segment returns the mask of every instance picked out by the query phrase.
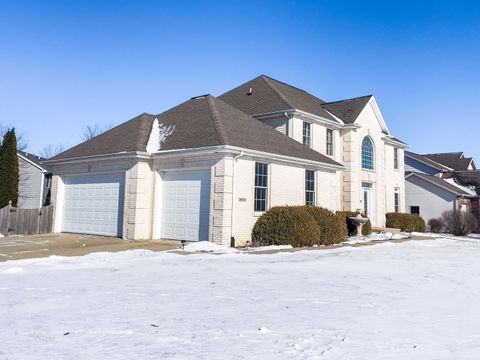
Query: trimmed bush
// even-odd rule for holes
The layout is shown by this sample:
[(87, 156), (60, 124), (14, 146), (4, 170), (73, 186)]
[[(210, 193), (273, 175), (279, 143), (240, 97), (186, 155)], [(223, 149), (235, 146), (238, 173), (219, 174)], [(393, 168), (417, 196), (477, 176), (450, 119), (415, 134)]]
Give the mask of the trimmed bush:
[(435, 233), (439, 233), (443, 232), (445, 228), (445, 224), (442, 218), (433, 218), (428, 221), (429, 228), (431, 232)]
[(414, 214), (398, 213), (395, 212), (391, 213), (386, 213), (386, 227), (391, 228), (398, 228), (402, 231), (409, 232), (417, 231), (415, 232), (425, 232), (426, 228), (425, 221), (418, 214)]
[(261, 216), (257, 221), (252, 231), (252, 242), (253, 246), (284, 245), (290, 245), (294, 247), (300, 247), (311, 246), (320, 242), (320, 232), (319, 227), (307, 208), (303, 206), (278, 206), (270, 209)]
[(304, 206), (314, 219), (316, 222), (320, 232), (320, 239), (317, 245), (331, 245), (340, 243), (345, 240), (347, 235), (347, 231), (345, 226), (345, 222), (341, 218), (337, 216), (331, 211), (327, 209), (315, 206)]
[(451, 211), (445, 211), (442, 215), (442, 219), (445, 224), (447, 231), (451, 233), (456, 236), (464, 236), (470, 234), (477, 226), (477, 221), (475, 217), (471, 213), (467, 212), (459, 211)]
[[(356, 231), (356, 227), (353, 222), (348, 218), (350, 217), (354, 217), (358, 214), (357, 213), (352, 211), (338, 211), (337, 210), (336, 215), (340, 220), (343, 223), (344, 231), (348, 236), (350, 236), (354, 235)], [(370, 220), (368, 220), (364, 225), (362, 229), (362, 235), (366, 236), (371, 234), (372, 230), (372, 226)], [(363, 218), (364, 217), (366, 216), (362, 214)]]

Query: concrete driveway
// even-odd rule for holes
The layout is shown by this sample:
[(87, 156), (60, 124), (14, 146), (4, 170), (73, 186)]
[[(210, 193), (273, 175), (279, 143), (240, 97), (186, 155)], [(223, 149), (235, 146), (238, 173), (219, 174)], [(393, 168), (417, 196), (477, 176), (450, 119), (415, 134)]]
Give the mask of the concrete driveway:
[(88, 254), (94, 252), (115, 252), (134, 249), (143, 249), (155, 251), (161, 251), (174, 249), (181, 245), (176, 241), (159, 240), (145, 241), (130, 241), (117, 238), (77, 234), (42, 234), (40, 235), (30, 235), (26, 236), (14, 235), (0, 238), (0, 261), (15, 260), (20, 259), (46, 257), (53, 255), (64, 256), (79, 256)]

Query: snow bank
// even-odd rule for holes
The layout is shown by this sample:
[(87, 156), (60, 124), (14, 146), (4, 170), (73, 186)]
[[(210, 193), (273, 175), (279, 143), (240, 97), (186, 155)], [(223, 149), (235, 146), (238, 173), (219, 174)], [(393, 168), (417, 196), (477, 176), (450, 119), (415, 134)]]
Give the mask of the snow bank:
[(387, 233), (373, 233), (369, 235), (365, 236), (353, 236), (348, 238), (344, 243), (351, 244), (361, 243), (365, 243), (373, 241), (399, 240), (408, 238), (408, 235), (393, 234), (389, 232), (385, 232)]
[[(199, 253), (192, 257), (173, 253), (135, 250), (118, 253), (98, 253), (80, 257), (56, 257), (0, 262), (0, 358), (11, 359), (150, 359), (281, 359), (480, 359), (478, 340), (480, 328), (478, 299), (480, 295), (480, 241), (442, 240), (386, 243), (365, 247), (349, 247), (320, 251), (285, 252), (266, 256), (247, 256), (241, 253), (228, 256), (215, 256)], [(187, 245), (200, 247), (201, 243)]]
[(184, 251), (191, 252), (198, 252), (219, 253), (237, 253), (240, 251), (234, 248), (216, 244), (212, 242), (206, 241), (199, 241), (197, 242), (190, 242), (184, 247)]

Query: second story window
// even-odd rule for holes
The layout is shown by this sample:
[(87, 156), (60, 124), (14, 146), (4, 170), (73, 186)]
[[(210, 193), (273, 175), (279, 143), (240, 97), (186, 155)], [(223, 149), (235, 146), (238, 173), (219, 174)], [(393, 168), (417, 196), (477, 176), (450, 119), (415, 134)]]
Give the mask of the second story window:
[(262, 212), (266, 211), (267, 207), (268, 179), (268, 164), (262, 163), (255, 163), (255, 178), (254, 201), (254, 212)]
[(305, 204), (308, 205), (315, 205), (315, 171), (311, 170), (306, 170), (305, 175)]
[(309, 147), (311, 146), (311, 123), (305, 122), (303, 122), (303, 144)]
[(370, 170), (374, 170), (374, 149), (373, 144), (371, 139), (368, 136), (363, 139), (362, 146), (361, 154), (362, 158), (361, 157), (362, 165), (362, 169)]
[(334, 134), (332, 129), (327, 129), (326, 132), (326, 154), (332, 156), (334, 155)]
[(397, 165), (399, 165), (398, 160), (398, 148), (394, 148), (394, 169), (397, 170), (398, 170), (399, 166)]

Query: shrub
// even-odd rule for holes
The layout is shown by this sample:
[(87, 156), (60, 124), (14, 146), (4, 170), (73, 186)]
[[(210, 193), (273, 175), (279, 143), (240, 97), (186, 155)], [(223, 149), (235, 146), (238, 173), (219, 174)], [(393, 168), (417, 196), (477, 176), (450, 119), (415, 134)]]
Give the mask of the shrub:
[[(349, 236), (354, 235), (356, 232), (356, 227), (353, 222), (348, 218), (350, 217), (354, 217), (358, 214), (357, 213), (352, 211), (338, 211), (337, 210), (336, 215), (340, 220), (343, 224), (345, 233)], [(362, 235), (366, 236), (371, 234), (372, 230), (372, 228), (370, 220), (368, 220), (364, 225), (362, 228)], [(366, 216), (362, 214), (363, 218), (364, 217)]]
[(439, 233), (443, 232), (445, 228), (445, 224), (442, 218), (433, 218), (428, 221), (429, 228), (430, 226), (430, 231), (434, 233)]
[(320, 237), (318, 245), (331, 245), (340, 243), (346, 239), (347, 234), (345, 224), (345, 222), (337, 216), (330, 210), (315, 206), (305, 206), (308, 212), (309, 212), (316, 222), (320, 232)]
[(417, 231), (418, 232), (425, 232), (426, 228), (425, 221), (417, 214), (412, 214), (398, 213), (395, 212), (391, 213), (386, 213), (386, 227), (391, 228), (398, 228), (402, 231), (409, 232)]
[(473, 215), (469, 212), (457, 211), (445, 211), (442, 215), (443, 222), (444, 222), (448, 232), (450, 232), (454, 235), (459, 236), (464, 236), (470, 234), (477, 226), (477, 221)]
[(284, 245), (290, 245), (297, 247), (311, 246), (320, 242), (320, 231), (318, 226), (311, 214), (304, 206), (278, 206), (270, 209), (261, 216), (257, 221), (252, 231), (252, 242), (253, 246)]

